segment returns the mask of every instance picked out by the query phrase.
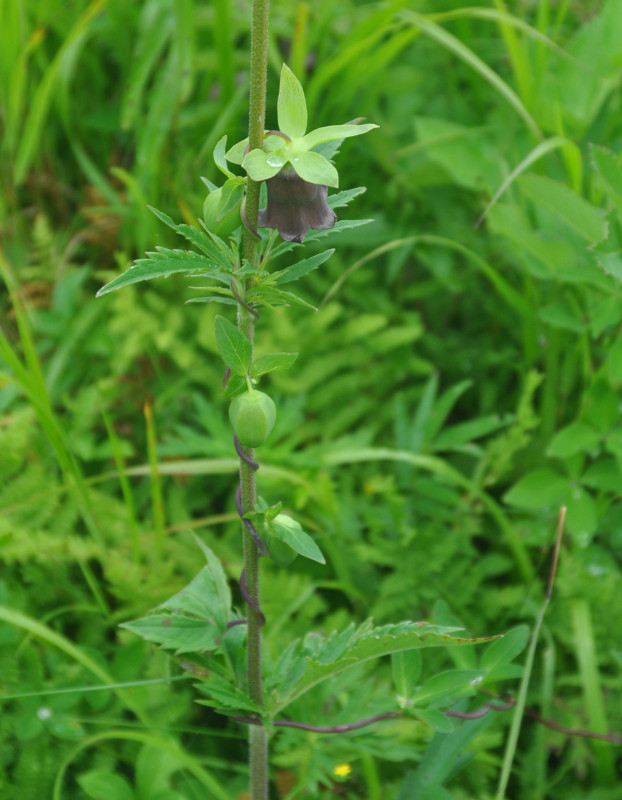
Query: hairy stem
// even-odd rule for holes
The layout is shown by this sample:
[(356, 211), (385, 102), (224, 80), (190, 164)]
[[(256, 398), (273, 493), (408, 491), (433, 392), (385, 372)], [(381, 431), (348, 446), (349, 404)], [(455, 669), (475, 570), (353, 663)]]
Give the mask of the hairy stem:
[[(265, 120), (269, 8), (269, 0), (253, 0), (252, 9), (251, 38), (249, 118), (249, 151), (261, 147), (263, 143)], [(263, 619), (259, 609), (260, 604), (259, 555), (256, 543), (247, 526), (243, 525), (243, 545), (246, 588), (252, 603), (247, 603), (248, 636), (247, 649), (247, 660), (250, 697), (258, 704), (262, 704), (261, 657), (261, 627)], [(268, 777), (267, 736), (264, 726), (250, 725), (249, 730), (251, 800), (268, 800)], [(241, 503), (244, 514), (255, 508), (256, 497), (255, 471), (248, 462), (253, 460), (253, 449), (242, 448), (247, 459), (240, 459)], [(248, 178), (245, 205), (246, 218), (252, 228), (257, 229), (260, 184)], [(254, 336), (255, 316), (244, 303), (238, 303), (238, 327), (252, 344)], [(253, 264), (257, 262), (257, 239), (245, 225), (243, 231), (242, 254), (244, 259)]]

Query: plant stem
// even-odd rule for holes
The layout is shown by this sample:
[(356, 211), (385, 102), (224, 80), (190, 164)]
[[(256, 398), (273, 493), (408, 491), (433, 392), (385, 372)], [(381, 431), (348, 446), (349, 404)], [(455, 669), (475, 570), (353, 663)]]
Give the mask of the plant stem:
[[(264, 135), (267, 76), (268, 30), (269, 18), (269, 0), (253, 0), (252, 9), (251, 37), (250, 76), (249, 118), (249, 151), (262, 147)], [(260, 184), (248, 178), (245, 204), (247, 218), (251, 225), (256, 228), (258, 215)], [(257, 245), (256, 239), (245, 227), (243, 237), (243, 257), (253, 263), (256, 259)]]
[[(269, 0), (253, 0), (251, 30), (249, 121), (249, 151), (263, 146), (267, 75)], [(250, 775), (251, 800), (268, 800), (268, 776), (267, 737), (264, 725), (249, 725)], [(250, 698), (262, 705), (261, 652), (261, 617), (251, 605), (247, 604), (248, 635), (247, 644), (247, 661)], [(257, 609), (260, 603), (260, 588), (258, 554), (257, 546), (247, 527), (242, 525), (246, 589)], [(254, 469), (240, 458), (241, 502), (244, 513), (254, 509), (256, 501), (256, 489)], [(258, 217), (260, 184), (248, 178), (247, 182), (246, 201), (246, 217), (251, 226), (256, 229)], [(238, 304), (238, 327), (253, 344), (255, 317), (242, 305)], [(246, 226), (243, 231), (242, 256), (254, 265), (257, 260), (257, 240)], [(242, 448), (250, 460), (254, 460), (252, 449)]]

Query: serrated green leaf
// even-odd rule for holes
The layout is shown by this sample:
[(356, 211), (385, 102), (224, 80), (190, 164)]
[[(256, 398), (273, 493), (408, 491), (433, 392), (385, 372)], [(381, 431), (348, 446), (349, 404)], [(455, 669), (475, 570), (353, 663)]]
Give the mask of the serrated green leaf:
[(336, 250), (332, 248), (328, 250), (296, 263), (280, 271), (273, 273), (268, 276), (271, 282), (280, 285), (295, 281), (314, 270), (329, 259)]
[(610, 149), (592, 144), (591, 143), (590, 150), (593, 164), (597, 170), (613, 192), (620, 197), (622, 197), (622, 162)]
[(367, 191), (366, 187), (357, 187), (355, 188), (341, 191), (328, 196), (327, 199), (327, 204), (333, 209), (347, 206), (353, 199)]
[(207, 257), (191, 251), (171, 250), (163, 248), (157, 248), (156, 252), (149, 252), (146, 259), (139, 259), (126, 271), (108, 283), (98, 291), (96, 296), (99, 297), (132, 284), (161, 277), (167, 277), (173, 274), (218, 271), (218, 267), (211, 262)]
[(214, 302), (223, 304), (237, 306), (237, 301), (233, 299), (225, 297), (215, 296), (210, 296), (204, 297), (191, 298), (185, 301), (185, 304), (200, 303), (210, 303)]
[(213, 151), (213, 160), (219, 170), (228, 178), (233, 178), (234, 174), (227, 168), (226, 149), (227, 135), (225, 134), (217, 143)]
[(298, 304), (314, 311), (318, 309), (296, 294), (273, 286), (260, 286), (251, 292), (248, 297), (254, 305), (264, 305), (268, 307), (274, 307), (284, 305)]
[(213, 621), (208, 621), (176, 614), (156, 613), (140, 619), (125, 623), (120, 626), (133, 632), (146, 640), (157, 644), (166, 649), (171, 649), (178, 653), (198, 652), (208, 650), (214, 650), (218, 648), (221, 631)]
[(275, 353), (262, 356), (254, 360), (251, 367), (251, 376), (257, 377), (270, 372), (282, 369), (289, 369), (298, 357), (298, 353)]
[(304, 136), (307, 125), (307, 110), (305, 97), (303, 89), (299, 81), (289, 67), (283, 63), (282, 67), (277, 105), (277, 114), (279, 129), (291, 138), (298, 138)]
[(229, 611), (231, 604), (231, 598), (227, 590), (222, 597), (222, 576), (215, 577), (209, 564), (202, 568), (187, 586), (158, 606), (158, 610), (168, 611), (187, 616), (193, 616), (216, 625), (223, 631), (229, 618)]
[(325, 559), (312, 537), (305, 532), (297, 521), (284, 514), (280, 514), (267, 524), (272, 537), (284, 542), (296, 552), (304, 557), (322, 564), (326, 563)]
[(568, 187), (560, 182), (544, 176), (530, 174), (521, 176), (517, 181), (521, 188), (536, 205), (540, 205), (557, 216), (565, 222), (589, 243), (601, 240), (605, 234), (605, 226), (602, 212)]
[[(207, 561), (207, 568), (211, 577), (212, 583), (217, 596), (217, 604), (211, 604), (212, 613), (217, 612), (217, 615), (222, 621), (226, 625), (230, 618), (230, 612), (232, 600), (228, 581), (222, 565), (220, 561), (211, 549), (195, 534), (193, 534), (197, 544), (202, 551)], [(213, 594), (210, 585), (205, 593)], [(206, 607), (208, 607), (207, 600), (203, 598)], [(193, 581), (188, 588), (193, 587)]]
[(207, 680), (195, 684), (195, 688), (210, 699), (195, 701), (199, 704), (213, 707), (230, 714), (252, 712), (262, 716), (265, 712), (263, 707), (254, 702), (245, 692), (219, 675), (211, 674)]
[(309, 150), (322, 142), (338, 139), (343, 139), (361, 135), (373, 129), (378, 128), (376, 124), (367, 123), (362, 125), (347, 124), (328, 126), (316, 129), (305, 135), (302, 139), (302, 145)]
[(245, 376), (249, 371), (252, 354), (252, 345), (240, 330), (225, 318), (219, 315), (215, 319), (215, 328), (216, 342), (220, 353), (225, 363), (234, 375)]
[[(369, 219), (362, 220), (337, 220), (332, 229), (319, 230), (311, 229), (305, 236), (305, 245), (311, 241), (315, 241), (324, 237), (373, 222), (375, 220)], [(274, 258), (292, 250), (296, 247), (301, 247), (302, 243), (284, 241), (275, 247), (272, 252), (272, 257)]]
[(162, 222), (177, 233), (185, 238), (201, 250), (202, 250), (217, 264), (226, 269), (232, 266), (230, 262), (225, 258), (223, 258), (223, 254), (202, 231), (192, 226), (183, 223), (179, 224), (174, 222), (168, 215), (151, 206), (148, 206), (149, 210)]
[(608, 233), (607, 238), (590, 248), (594, 256), (599, 267), (606, 273), (614, 278), (618, 281), (622, 281), (622, 227), (615, 213), (613, 211), (607, 218), (607, 227)]
[(286, 161), (271, 154), (267, 153), (261, 149), (257, 148), (249, 152), (244, 158), (242, 165), (251, 179), (258, 182), (267, 180), (275, 176), (281, 169), (285, 165)]
[(287, 664), (272, 677), (274, 702), (270, 710), (271, 714), (276, 714), (286, 706), (319, 683), (362, 662), (397, 652), (436, 646), (457, 646), (491, 641), (494, 637), (471, 639), (451, 636), (459, 629), (439, 627), (425, 622), (403, 622), (376, 628), (368, 621), (355, 630), (352, 625), (347, 629), (348, 635), (345, 645), (341, 634), (334, 634), (339, 637), (339, 657), (331, 663), (326, 663), (324, 651), (334, 647), (330, 637), (326, 640), (316, 636), (306, 639), (288, 652)]
[(310, 183), (319, 184), (334, 187), (338, 187), (339, 183), (339, 178), (337, 170), (332, 163), (319, 153), (312, 151), (300, 152), (300, 154), (292, 158), (290, 162), (300, 178)]

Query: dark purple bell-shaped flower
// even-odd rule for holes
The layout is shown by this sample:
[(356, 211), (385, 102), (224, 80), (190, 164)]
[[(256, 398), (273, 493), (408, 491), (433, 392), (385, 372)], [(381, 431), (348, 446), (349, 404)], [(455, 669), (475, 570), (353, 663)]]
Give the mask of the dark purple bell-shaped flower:
[(309, 229), (323, 230), (332, 228), (337, 220), (337, 216), (327, 203), (327, 186), (308, 182), (302, 179), (291, 166), (287, 166), (266, 182), (268, 201), (267, 207), (259, 211), (258, 226), (278, 229), (280, 236), (287, 241), (302, 242)]

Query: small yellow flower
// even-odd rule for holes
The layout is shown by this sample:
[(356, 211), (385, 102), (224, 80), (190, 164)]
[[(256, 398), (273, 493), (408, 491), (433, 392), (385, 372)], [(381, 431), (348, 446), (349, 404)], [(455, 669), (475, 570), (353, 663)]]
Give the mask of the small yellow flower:
[(350, 775), (352, 768), (350, 764), (346, 763), (340, 763), (334, 768), (333, 773), (335, 776), (344, 778)]

